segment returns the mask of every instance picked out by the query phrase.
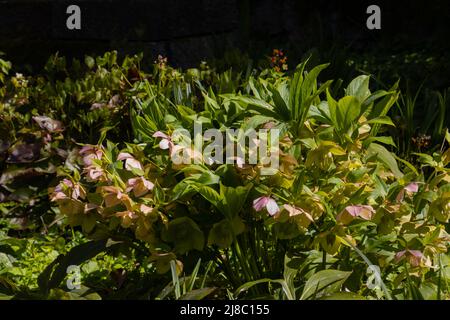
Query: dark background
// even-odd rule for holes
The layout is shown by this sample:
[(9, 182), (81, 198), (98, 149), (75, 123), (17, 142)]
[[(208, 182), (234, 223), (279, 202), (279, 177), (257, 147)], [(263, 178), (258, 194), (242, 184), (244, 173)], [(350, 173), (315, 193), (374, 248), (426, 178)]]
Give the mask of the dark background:
[[(170, 63), (176, 66), (187, 67), (193, 66), (203, 59), (217, 58), (235, 47), (255, 57), (270, 53), (272, 48), (279, 47), (291, 50), (290, 60), (294, 61), (311, 48), (320, 48), (323, 52), (338, 45), (356, 53), (380, 50), (380, 54), (387, 55), (402, 50), (423, 50), (437, 54), (448, 54), (450, 38), (450, 0), (408, 1), (400, 0), (390, 1), (340, 0), (331, 1), (317, 0), (282, 0), (278, 1), (262, 0), (135, 0), (77, 1), (37, 0), (33, 1), (13, 0), (0, 0), (0, 49), (14, 65), (38, 67), (44, 64), (49, 55), (56, 52), (69, 57), (82, 57), (86, 54), (100, 53), (113, 49), (122, 54), (144, 52), (145, 56), (154, 60), (158, 54), (168, 56)], [(66, 7), (71, 4), (80, 5), (82, 12), (82, 30), (66, 30)], [(380, 5), (382, 13), (382, 30), (371, 30), (366, 29), (366, 8), (371, 4)]]

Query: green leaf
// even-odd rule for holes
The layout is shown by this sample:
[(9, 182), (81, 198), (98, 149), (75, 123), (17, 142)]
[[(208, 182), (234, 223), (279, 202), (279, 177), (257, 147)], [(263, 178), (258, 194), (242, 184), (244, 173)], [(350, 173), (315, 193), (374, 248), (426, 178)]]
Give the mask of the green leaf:
[(163, 237), (165, 241), (173, 242), (175, 246), (174, 251), (178, 253), (183, 254), (193, 249), (200, 251), (204, 248), (204, 235), (198, 226), (191, 218), (187, 217), (181, 217), (173, 220), (169, 222), (167, 230)]
[(92, 241), (77, 246), (71, 249), (67, 254), (58, 256), (38, 277), (38, 283), (41, 290), (47, 292), (51, 289), (58, 287), (61, 282), (67, 275), (67, 268), (72, 265), (79, 265), (83, 262), (88, 260), (105, 251), (111, 247), (121, 243), (116, 243), (110, 246), (107, 238), (102, 240)]
[(345, 94), (349, 96), (353, 96), (357, 98), (360, 102), (361, 103), (369, 97), (371, 93), (369, 89), (369, 83), (370, 77), (366, 75), (361, 75), (351, 81), (351, 82), (348, 86), (345, 91)]
[(271, 88), (272, 96), (275, 105), (274, 109), (279, 116), (281, 116), (282, 119), (286, 121), (290, 120), (290, 111), (288, 105), (288, 104), (283, 97), (281, 92), (278, 90), (285, 90), (285, 87), (282, 87), (278, 88)]
[(296, 289), (295, 287), (294, 280), (298, 273), (301, 265), (302, 259), (299, 258), (294, 256), (294, 257), (287, 254), (286, 253), (284, 260), (284, 266), (283, 277), (290, 292), (290, 294), (295, 300), (295, 293)]
[(232, 220), (224, 219), (219, 222), (214, 224), (210, 231), (208, 238), (208, 245), (216, 245), (220, 248), (226, 248), (230, 247), (234, 240), (236, 236), (244, 232), (245, 226), (241, 218), (237, 216)]
[(376, 156), (378, 160), (382, 162), (385, 166), (391, 170), (394, 175), (398, 178), (401, 178), (404, 174), (399, 170), (397, 162), (394, 156), (384, 147), (380, 145), (375, 143), (371, 143), (368, 148), (368, 153), (369, 157), (372, 156)]
[(396, 147), (396, 145), (392, 137), (390, 136), (379, 136), (375, 137), (369, 137), (363, 141), (364, 146), (368, 146), (369, 145), (373, 142), (379, 142), (384, 144), (389, 145)]
[(263, 124), (273, 121), (275, 120), (273, 119), (275, 118), (266, 116), (260, 115), (254, 115), (244, 122), (243, 126), (243, 130), (246, 131), (249, 129), (255, 129), (262, 125)]
[(190, 291), (179, 298), (179, 300), (201, 300), (208, 296), (209, 295), (217, 289), (216, 287), (207, 287), (205, 288), (197, 289)]
[(253, 97), (240, 95), (230, 95), (228, 96), (224, 95), (224, 97), (227, 97), (231, 99), (229, 100), (240, 102), (241, 104), (254, 106), (257, 107), (264, 109), (273, 110), (273, 106), (268, 103), (264, 100)]
[(338, 292), (344, 282), (345, 282), (352, 272), (350, 271), (343, 271), (337, 270), (329, 269), (320, 271), (311, 276), (306, 283), (301, 296), (299, 300), (306, 300), (312, 298), (318, 298), (322, 296)]
[(239, 295), (241, 292), (246, 291), (252, 287), (259, 284), (264, 283), (275, 283), (280, 284), (288, 300), (292, 300), (296, 299), (292, 296), (290, 291), (286, 283), (283, 279), (274, 280), (266, 278), (262, 279), (248, 282), (240, 286), (235, 292), (235, 296)]
[[(192, 174), (187, 178), (183, 181), (188, 184), (190, 181), (194, 182), (198, 185), (211, 185), (218, 184), (220, 181), (220, 177), (208, 170), (203, 169), (201, 173), (193, 174)], [(195, 165), (192, 165), (180, 170), (184, 172), (189, 172), (194, 166)]]
[(89, 56), (85, 56), (85, 62), (88, 68), (91, 69), (95, 66), (95, 61), (93, 57)]
[(350, 292), (340, 292), (329, 295), (327, 295), (321, 298), (321, 300), (366, 300), (364, 297), (354, 293)]
[(222, 200), (221, 196), (217, 191), (212, 188), (207, 186), (203, 186), (193, 185), (194, 188), (208, 201), (212, 204), (220, 209), (219, 207)]
[(346, 96), (341, 99), (337, 102), (336, 122), (334, 125), (338, 128), (342, 129), (343, 132), (347, 131), (357, 119), (360, 115), (361, 109), (361, 105), (360, 101), (356, 98), (351, 96)]
[(3, 300), (11, 300), (15, 297), (13, 296), (11, 296), (1, 293), (0, 294), (0, 301)]
[(228, 187), (221, 184), (220, 187), (220, 193), (221, 201), (219, 207), (225, 216), (231, 220), (238, 215), (244, 204), (249, 192), (253, 185), (249, 184), (245, 186), (240, 186), (235, 188), (233, 187)]
[(395, 126), (390, 117), (386, 116), (379, 116), (381, 117), (374, 118), (367, 121), (364, 123), (371, 124), (383, 124), (393, 126)]

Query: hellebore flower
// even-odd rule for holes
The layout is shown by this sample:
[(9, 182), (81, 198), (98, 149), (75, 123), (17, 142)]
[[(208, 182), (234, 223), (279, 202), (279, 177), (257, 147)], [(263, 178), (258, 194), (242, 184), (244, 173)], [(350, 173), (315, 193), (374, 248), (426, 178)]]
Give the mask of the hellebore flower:
[(102, 192), (106, 207), (112, 207), (121, 204), (125, 205), (128, 211), (132, 211), (132, 202), (129, 196), (121, 191), (119, 188), (112, 186), (105, 186), (101, 187), (101, 192)]
[(83, 162), (85, 166), (89, 166), (93, 165), (93, 164), (92, 160), (96, 159), (97, 160), (101, 160), (103, 153), (100, 147), (93, 145), (85, 145), (80, 149), (79, 154), (83, 156)]
[(93, 166), (91, 166), (87, 168), (86, 169), (88, 181), (94, 182), (101, 179), (104, 175), (105, 174), (102, 168), (98, 168)]
[(58, 192), (62, 192), (66, 190), (68, 188), (72, 188), (73, 186), (73, 184), (71, 180), (65, 178), (55, 187), (55, 191)]
[(343, 223), (343, 224), (347, 224), (349, 223), (356, 218), (361, 218), (365, 220), (371, 220), (375, 212), (372, 206), (368, 205), (356, 205), (354, 206), (347, 206), (336, 218), (337, 221)]
[(301, 208), (296, 207), (288, 204), (286, 204), (282, 207), (288, 212), (290, 218), (295, 218), (297, 222), (298, 220), (298, 224), (304, 228), (306, 228), (311, 224), (309, 223), (314, 222), (314, 221), (313, 217), (307, 212)]
[(277, 213), (279, 212), (279, 208), (275, 200), (270, 197), (266, 196), (261, 196), (263, 197), (258, 198), (253, 201), (253, 208), (258, 212), (264, 209), (265, 208), (270, 215), (273, 216)]
[(70, 188), (74, 187), (73, 186), (73, 182), (67, 179), (64, 179), (55, 187), (51, 196), (51, 201), (55, 201), (60, 200), (67, 199), (68, 197), (65, 192)]
[(127, 181), (127, 187), (126, 191), (128, 192), (132, 189), (134, 194), (137, 198), (138, 197), (145, 195), (148, 191), (150, 191), (154, 188), (154, 184), (151, 182), (142, 177), (137, 177), (139, 178), (132, 178)]
[(174, 145), (174, 144), (169, 136), (160, 131), (158, 131), (153, 134), (153, 137), (158, 138), (162, 138), (162, 139), (159, 144), (159, 147), (164, 150), (169, 149), (169, 151), (171, 151)]
[(69, 197), (76, 200), (80, 198), (84, 199), (86, 195), (85, 191), (81, 185), (77, 183), (75, 185), (71, 180), (67, 179), (64, 179), (55, 187), (51, 196), (51, 201), (55, 201), (59, 200), (68, 199)]
[(140, 211), (146, 216), (153, 212), (153, 207), (150, 207), (144, 204), (141, 204), (139, 208)]
[(416, 182), (412, 182), (414, 183), (410, 183), (400, 191), (396, 198), (396, 201), (399, 202), (403, 201), (405, 193), (405, 192), (412, 193), (417, 193), (419, 188), (419, 184)]
[(143, 169), (141, 163), (132, 156), (131, 154), (127, 153), (120, 153), (118, 156), (117, 160), (121, 161), (125, 160), (125, 168), (130, 171), (131, 171), (134, 169), (144, 170)]
[(122, 219), (121, 224), (124, 228), (128, 228), (132, 225), (133, 221), (133, 220), (138, 218), (138, 214), (137, 216), (133, 211), (126, 210), (128, 211), (117, 212), (115, 215), (120, 218)]
[(419, 189), (418, 183), (414, 182), (415, 183), (411, 183), (407, 185), (404, 189), (407, 191), (415, 193), (418, 192), (418, 187)]
[(407, 249), (396, 253), (395, 258), (394, 258), (396, 262), (400, 262), (401, 260), (405, 259), (412, 265), (410, 266), (416, 267), (420, 265), (420, 263), (424, 257), (424, 256), (421, 251), (417, 250), (411, 250)]

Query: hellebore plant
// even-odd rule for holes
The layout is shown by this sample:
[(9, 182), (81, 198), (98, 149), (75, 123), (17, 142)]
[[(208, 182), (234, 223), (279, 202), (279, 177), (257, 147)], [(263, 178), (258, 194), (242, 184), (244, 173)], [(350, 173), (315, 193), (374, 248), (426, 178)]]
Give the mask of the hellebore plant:
[[(107, 248), (128, 247), (144, 256), (139, 263), (152, 266), (152, 279), (163, 279), (170, 270), (174, 284), (188, 283), (185, 271), (197, 274), (199, 269), (190, 270), (199, 260), (208, 262), (205, 274), (214, 273), (207, 285), (223, 288), (229, 297), (295, 299), (350, 297), (378, 299), (425, 297), (431, 291), (441, 298), (450, 294), (445, 286), (448, 269), (442, 261), (448, 261), (450, 205), (450, 134), (434, 154), (417, 154), (413, 164), (391, 152), (396, 146), (386, 129), (395, 126), (388, 114), (400, 95), (396, 84), (388, 90), (370, 91), (370, 76), (360, 76), (351, 81), (340, 96), (332, 88), (332, 81), (318, 82), (325, 64), (309, 69), (307, 60), (288, 74), (282, 73), (286, 60), (283, 52), (277, 50), (273, 68), (238, 76), (232, 72), (218, 73), (205, 67), (187, 72), (175, 71), (161, 56), (150, 75), (140, 71), (138, 58), (128, 58), (120, 66), (114, 53), (93, 61), (86, 56), (84, 79), (60, 81), (53, 75), (66, 68), (63, 60), (55, 59), (48, 66), (49, 78), (34, 82), (20, 77), (6, 81), (0, 103), (8, 129), (0, 153), (6, 164), (0, 180), (1, 190), (11, 199), (20, 199), (24, 191), (16, 187), (17, 178), (28, 174), (49, 176), (52, 187), (48, 189), (56, 217), (73, 228), (81, 230), (90, 240), (87, 260)], [(264, 161), (267, 156), (252, 151), (251, 145), (261, 147), (263, 139), (250, 139), (241, 145), (226, 146), (226, 139), (211, 139), (219, 151), (206, 155), (195, 147), (197, 137), (203, 140), (209, 129), (228, 135), (231, 130), (245, 132), (263, 130), (276, 140), (278, 148), (269, 152), (277, 157), (279, 166), (272, 167)], [(41, 283), (56, 286), (67, 257), (58, 259), (42, 274)], [(30, 99), (42, 103), (32, 119), (16, 115), (14, 110), (29, 103)], [(374, 263), (379, 268), (383, 286), (371, 288), (367, 284)], [(173, 134), (181, 129), (194, 136), (190, 144), (181, 144)], [(227, 152), (234, 151), (229, 162), (211, 161)], [(31, 130), (14, 133), (15, 121), (23, 128), (32, 123)], [(198, 122), (203, 127), (199, 135), (195, 133)], [(49, 97), (40, 97), (47, 87)], [(193, 289), (199, 283), (194, 280), (190, 285)], [(54, 105), (55, 111), (43, 106)]]

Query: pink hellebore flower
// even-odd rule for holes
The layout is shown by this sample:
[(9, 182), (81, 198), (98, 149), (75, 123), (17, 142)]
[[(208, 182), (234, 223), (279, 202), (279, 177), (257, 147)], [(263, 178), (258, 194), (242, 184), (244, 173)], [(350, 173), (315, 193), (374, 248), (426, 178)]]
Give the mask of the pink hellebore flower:
[(85, 197), (85, 192), (81, 185), (77, 183), (75, 185), (71, 180), (67, 179), (63, 179), (55, 188), (52, 195), (51, 196), (51, 201), (61, 200), (71, 198), (76, 200), (81, 197), (83, 200)]
[(55, 201), (60, 200), (67, 199), (68, 197), (65, 192), (68, 191), (66, 190), (73, 187), (73, 182), (67, 179), (64, 179), (55, 187), (51, 196), (51, 201)]
[(89, 166), (93, 165), (93, 164), (92, 160), (96, 159), (97, 160), (101, 160), (103, 153), (100, 147), (93, 145), (86, 145), (81, 148), (79, 152), (83, 157), (83, 162), (85, 166)]
[(153, 137), (158, 138), (162, 138), (162, 139), (159, 144), (159, 147), (164, 150), (169, 149), (170, 152), (174, 146), (174, 144), (169, 136), (160, 131), (158, 131), (153, 134)]
[(130, 211), (124, 211), (120, 212), (117, 212), (115, 215), (119, 217), (125, 217), (130, 219), (134, 219), (138, 217), (134, 212)]
[(138, 218), (138, 214), (137, 216), (133, 211), (126, 210), (128, 211), (117, 212), (115, 215), (120, 218), (122, 219), (121, 224), (124, 228), (128, 228), (132, 225), (133, 221), (133, 220)]
[(145, 195), (148, 191), (150, 191), (154, 188), (154, 184), (151, 182), (142, 177), (137, 177), (139, 178), (132, 178), (127, 181), (127, 187), (126, 191), (128, 192), (132, 189), (134, 194), (137, 198), (138, 197)]
[(279, 208), (275, 200), (270, 197), (266, 196), (261, 196), (263, 197), (258, 198), (253, 201), (253, 208), (258, 212), (266, 208), (267, 212), (272, 216), (279, 212)]
[(125, 167), (127, 170), (132, 171), (132, 169), (136, 169), (143, 170), (141, 163), (132, 156), (131, 154), (127, 153), (120, 153), (118, 156), (117, 160), (121, 161), (125, 160)]
[(89, 166), (91, 167), (86, 168), (88, 181), (94, 182), (101, 179), (104, 175), (104, 172), (102, 168), (97, 168), (93, 166)]
[(404, 188), (406, 191), (415, 193), (418, 192), (419, 185), (417, 184), (419, 183), (414, 182), (409, 184)]
[(403, 201), (405, 193), (405, 191), (409, 193), (417, 193), (419, 188), (419, 184), (417, 182), (414, 182), (410, 183), (400, 191), (396, 198), (396, 201), (399, 202)]
[(62, 192), (66, 190), (68, 188), (72, 188), (73, 186), (73, 185), (72, 181), (66, 178), (65, 177), (55, 188), (55, 192)]
[(424, 256), (421, 251), (417, 250), (411, 250), (407, 249), (396, 253), (395, 257), (395, 261), (398, 262), (406, 258), (406, 260), (412, 265), (410, 266), (416, 267), (420, 265), (420, 263), (424, 257)]
[(101, 189), (105, 203), (106, 207), (112, 207), (121, 204), (125, 205), (128, 211), (132, 211), (132, 202), (129, 196), (121, 191), (119, 188), (112, 186), (102, 186)]
[(288, 212), (290, 218), (295, 218), (302, 227), (306, 228), (311, 224), (309, 223), (314, 222), (314, 221), (313, 217), (307, 212), (301, 208), (296, 207), (288, 204), (286, 204), (282, 207)]
[(141, 204), (139, 208), (142, 213), (147, 216), (148, 214), (152, 213), (153, 209), (153, 207), (150, 207), (146, 205), (142, 204)]
[(336, 218), (337, 221), (343, 223), (343, 224), (347, 224), (349, 223), (356, 218), (360, 218), (366, 220), (371, 220), (375, 212), (375, 211), (372, 206), (368, 205), (357, 205), (353, 206), (347, 206)]

